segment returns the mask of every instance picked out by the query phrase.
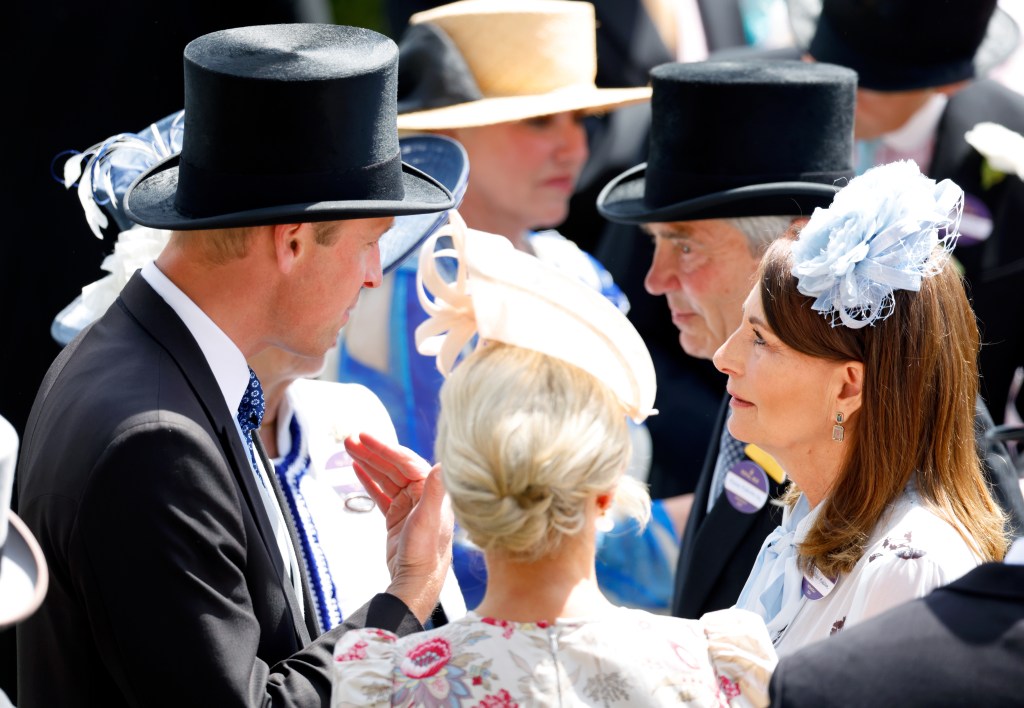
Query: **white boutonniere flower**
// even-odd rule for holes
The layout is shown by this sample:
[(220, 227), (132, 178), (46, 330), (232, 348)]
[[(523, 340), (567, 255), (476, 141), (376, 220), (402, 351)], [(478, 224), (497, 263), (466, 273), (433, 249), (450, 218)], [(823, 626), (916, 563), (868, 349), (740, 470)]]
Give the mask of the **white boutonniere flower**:
[(1024, 136), (996, 123), (990, 122), (981, 122), (965, 133), (965, 140), (984, 157), (982, 168), (982, 187), (988, 189), (998, 183), (1009, 174), (1013, 174), (1024, 181)]

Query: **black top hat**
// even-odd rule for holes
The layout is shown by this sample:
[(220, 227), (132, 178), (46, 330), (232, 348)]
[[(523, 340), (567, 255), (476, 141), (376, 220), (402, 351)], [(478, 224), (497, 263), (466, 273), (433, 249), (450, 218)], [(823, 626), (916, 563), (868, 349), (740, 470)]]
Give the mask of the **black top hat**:
[(284, 24), (237, 28), (210, 33), (190, 42), (184, 50), (185, 124), (183, 151), (139, 176), (126, 195), (125, 210), (131, 219), (146, 226), (168, 229), (199, 229), (424, 213), (449, 209), (455, 204), (450, 192), (435, 180), (401, 161), (396, 119), (398, 49), (393, 40), (367, 29), (323, 24)]
[(753, 216), (810, 214), (816, 206), (828, 206), (837, 191), (852, 175), (853, 135), (856, 75), (852, 70), (826, 64), (795, 61), (718, 60), (702, 62), (662, 64), (651, 71), (653, 90), (648, 162), (627, 170), (607, 184), (598, 197), (598, 210), (609, 220), (622, 223), (637, 223)]
[(1019, 44), (1021, 32), (1012, 18), (997, 6), (997, 0), (889, 0), (789, 0), (790, 21), (796, 43), (817, 60), (849, 67), (857, 71), (860, 87), (881, 91), (901, 91), (940, 86), (983, 75), (1007, 58)]

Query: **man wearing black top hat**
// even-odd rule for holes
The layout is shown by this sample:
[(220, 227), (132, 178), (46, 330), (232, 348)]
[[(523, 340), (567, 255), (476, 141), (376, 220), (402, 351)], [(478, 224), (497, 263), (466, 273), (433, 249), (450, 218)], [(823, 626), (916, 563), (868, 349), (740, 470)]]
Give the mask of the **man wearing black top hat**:
[[(665, 296), (685, 354), (708, 359), (740, 323), (742, 302), (752, 287), (752, 277), (766, 245), (806, 219), (816, 207), (828, 205), (853, 174), (853, 138), (856, 73), (846, 68), (824, 63), (747, 59), (663, 65), (652, 70), (652, 121), (647, 162), (630, 169), (605, 186), (598, 199), (598, 210), (613, 223), (640, 224), (655, 240), (655, 252), (644, 285), (651, 294)], [(775, 503), (784, 488), (784, 474), (766, 453), (732, 438), (727, 429), (728, 399), (725, 395), (705, 463), (699, 477), (681, 543), (671, 612), (690, 619), (735, 604), (765, 537), (781, 522), (781, 508)], [(998, 443), (988, 450), (985, 468), (996, 495), (1016, 527), (1024, 520), (1024, 501), (1004, 447)], [(984, 405), (978, 405), (979, 430), (992, 426)]]
[(980, 321), (983, 345), (979, 360), (982, 390), (995, 422), (1002, 423), (1007, 404), (1024, 414), (1022, 393), (1010, 400), (1014, 371), (1024, 364), (1024, 305), (1019, 293), (1024, 267), (1024, 183), (1017, 175), (992, 172), (985, 166), (986, 156), (970, 145), (965, 135), (980, 123), (993, 122), (1024, 134), (1024, 96), (985, 76), (1007, 58), (1019, 44), (1021, 32), (1009, 14), (997, 6), (997, 0), (883, 0), (876, 2), (847, 0), (789, 0), (789, 12), (798, 47), (815, 60), (850, 67), (859, 73), (855, 129), (858, 151), (858, 173), (872, 165), (899, 159), (913, 159), (933, 180), (951, 179), (965, 190), (965, 214), (955, 255), (965, 270), (973, 306)]
[[(855, 73), (839, 67), (794, 61), (780, 62), (723, 61), (667, 64), (652, 69), (652, 121), (647, 162), (630, 169), (605, 186), (598, 199), (598, 209), (611, 222), (641, 225), (655, 240), (655, 252), (644, 285), (652, 295), (665, 295), (685, 355), (708, 360), (740, 323), (742, 306), (763, 250), (818, 207), (826, 205), (853, 174), (852, 159)], [(728, 414), (727, 397), (722, 404), (684, 532), (676, 574), (672, 614), (689, 618), (734, 605), (765, 537), (781, 522), (781, 508), (774, 503), (784, 489), (784, 476), (768, 455), (733, 439), (724, 425)], [(729, 480), (742, 469), (756, 475), (756, 495), (736, 495)]]
[[(377, 287), (385, 268), (417, 245), (394, 243), (387, 232), (395, 215), (440, 212), (453, 206), (452, 194), (437, 181), (401, 162), (396, 123), (397, 46), (384, 36), (358, 28), (310, 24), (247, 27), (206, 34), (185, 47), (185, 135), (182, 153), (143, 174), (128, 191), (124, 210), (138, 224), (174, 230), (166, 249), (132, 278), (112, 307), (65, 348), (48, 371), (31, 412), (20, 457), (20, 513), (39, 540), (51, 570), (49, 595), (36, 614), (19, 628), (19, 706), (125, 705), (324, 705), (329, 699), (333, 643), (350, 626), (371, 625), (402, 633), (419, 630), (433, 610), (450, 555), (451, 523), (438, 477), (399, 466), (369, 489), (388, 517), (392, 585), (341, 626), (321, 636), (292, 525), (258, 435), (264, 398), (245, 359), (272, 344), (301, 355), (320, 356), (332, 346), (362, 287)], [(353, 446), (356, 455), (373, 443)]]

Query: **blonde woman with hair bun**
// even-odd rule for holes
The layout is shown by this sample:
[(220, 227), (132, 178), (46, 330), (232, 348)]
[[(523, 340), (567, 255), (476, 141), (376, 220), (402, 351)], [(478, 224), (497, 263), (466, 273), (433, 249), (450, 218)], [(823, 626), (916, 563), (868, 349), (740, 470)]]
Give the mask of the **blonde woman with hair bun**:
[[(472, 542), (488, 554), (488, 573), (502, 573), (489, 587), (479, 610), (485, 614), (494, 601), (490, 596), (495, 587), (508, 591), (507, 580), (526, 580), (516, 574), (521, 566), (559, 556), (573, 547), (593, 556), (595, 535), (583, 533), (616, 504), (623, 514), (645, 525), (650, 513), (650, 500), (644, 487), (634, 478), (622, 475), (630, 459), (631, 445), (626, 419), (613, 393), (595, 377), (565, 361), (517, 346), (493, 343), (475, 352), (451, 374), (442, 389), (436, 456), (441, 463), (445, 485), (451, 497), (456, 517)], [(535, 604), (527, 613), (536, 616)]]
[[(777, 659), (762, 621), (754, 613), (728, 608), (691, 621), (616, 605), (603, 595), (597, 581), (595, 558), (599, 525), (613, 510), (643, 526), (650, 514), (650, 499), (643, 484), (625, 473), (632, 453), (628, 421), (641, 422), (651, 413), (656, 389), (651, 357), (637, 331), (619, 310), (586, 284), (517, 249), (504, 237), (467, 230), (455, 212), (452, 224), (426, 243), (420, 254), (419, 300), (430, 317), (415, 332), (420, 353), (436, 356), (439, 371), (445, 376), (435, 451), (456, 521), (481, 550), (487, 566), (487, 584), (482, 602), (462, 618), (404, 639), (381, 630), (351, 630), (335, 647), (332, 706), (519, 706), (552, 705), (653, 706), (767, 705), (767, 684)], [(409, 451), (384, 454), (357, 455), (357, 467), (395, 468)], [(437, 238), (450, 238), (453, 246), (438, 248)]]

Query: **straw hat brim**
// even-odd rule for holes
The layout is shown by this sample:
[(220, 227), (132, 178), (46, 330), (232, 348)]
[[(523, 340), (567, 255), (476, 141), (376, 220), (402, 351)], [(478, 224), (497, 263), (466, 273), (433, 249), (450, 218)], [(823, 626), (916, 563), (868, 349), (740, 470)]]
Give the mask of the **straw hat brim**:
[(542, 94), (519, 96), (491, 97), (438, 108), (416, 111), (398, 115), (398, 127), (400, 131), (438, 130), (485, 126), (572, 111), (582, 111), (588, 114), (598, 113), (650, 100), (651, 87), (619, 88), (599, 88), (592, 86), (574, 86)]

